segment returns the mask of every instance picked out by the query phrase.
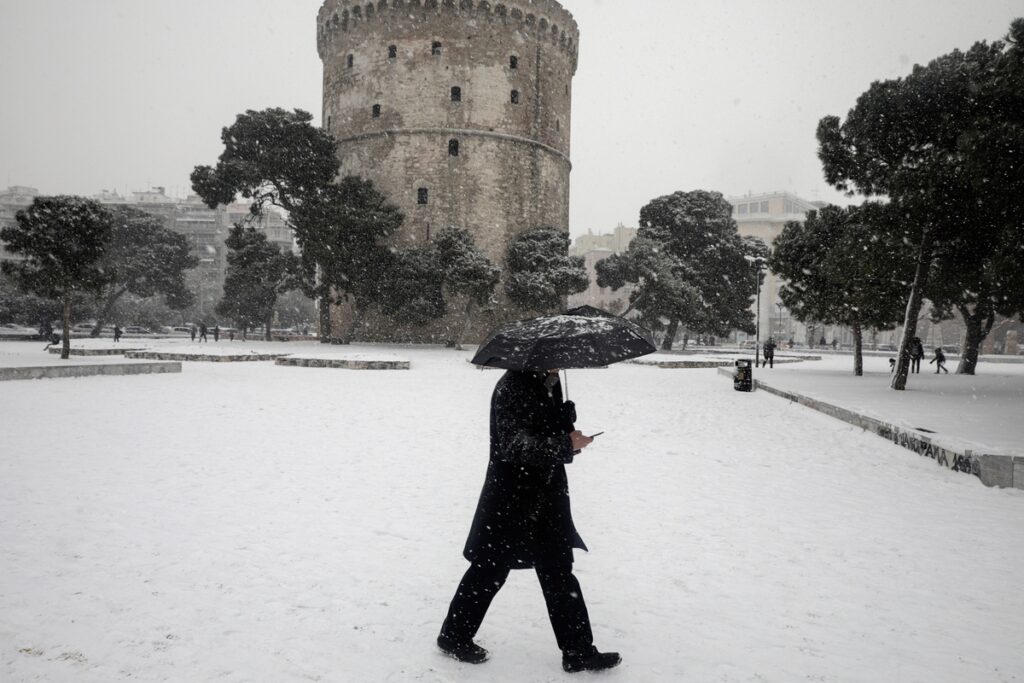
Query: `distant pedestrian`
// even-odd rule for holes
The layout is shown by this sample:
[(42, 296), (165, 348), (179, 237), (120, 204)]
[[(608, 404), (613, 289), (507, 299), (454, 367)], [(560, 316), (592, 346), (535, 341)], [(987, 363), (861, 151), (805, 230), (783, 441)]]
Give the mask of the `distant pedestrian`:
[(834, 351), (837, 349), (838, 343), (837, 339), (834, 338), (832, 342), (832, 347)]
[(196, 337), (197, 333), (197, 327), (193, 323), (190, 328), (190, 332), (191, 342), (195, 342)]
[(896, 364), (896, 359), (894, 358), (889, 358), (890, 370), (890, 374), (894, 373), (895, 372)]
[(229, 341), (234, 341), (235, 336), (235, 332), (233, 328), (229, 330)]
[(911, 373), (920, 373), (920, 369), (921, 361), (925, 355), (923, 344), (920, 338), (915, 336), (911, 342), (909, 351), (911, 362)]
[(773, 370), (774, 356), (774, 352), (776, 348), (776, 344), (773, 337), (770, 337), (765, 343), (763, 348), (764, 356), (764, 364)]
[(824, 335), (822, 335), (820, 339), (819, 346), (824, 347), (828, 344)]
[(948, 375), (948, 370), (945, 366), (945, 361), (946, 359), (941, 347), (936, 347), (934, 351), (935, 357), (928, 364), (936, 363), (936, 374), (940, 374), (940, 370)]
[(219, 326), (220, 325), (215, 325), (213, 332), (215, 342), (219, 342), (220, 331)]
[(200, 323), (199, 330), (199, 342), (208, 342), (207, 335), (208, 330), (206, 325), (204, 321), (204, 323)]
[(114, 343), (119, 343), (123, 333), (122, 329), (117, 325), (115, 324), (113, 332), (114, 338)]

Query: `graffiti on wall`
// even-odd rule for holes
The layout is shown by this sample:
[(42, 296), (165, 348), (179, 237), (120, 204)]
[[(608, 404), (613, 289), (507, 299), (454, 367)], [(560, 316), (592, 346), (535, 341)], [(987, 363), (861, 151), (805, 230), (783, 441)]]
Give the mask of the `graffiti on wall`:
[(878, 435), (902, 447), (934, 460), (940, 465), (947, 467), (954, 471), (980, 476), (980, 464), (977, 458), (969, 454), (961, 454), (945, 449), (930, 442), (915, 433), (906, 431), (887, 425), (880, 425), (877, 430)]

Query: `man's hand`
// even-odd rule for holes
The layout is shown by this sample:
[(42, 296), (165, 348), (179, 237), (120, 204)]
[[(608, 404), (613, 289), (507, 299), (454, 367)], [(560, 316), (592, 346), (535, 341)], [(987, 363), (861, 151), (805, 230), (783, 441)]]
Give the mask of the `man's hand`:
[(581, 431), (577, 430), (570, 433), (570, 437), (573, 451), (579, 451), (592, 443), (594, 439), (585, 435)]

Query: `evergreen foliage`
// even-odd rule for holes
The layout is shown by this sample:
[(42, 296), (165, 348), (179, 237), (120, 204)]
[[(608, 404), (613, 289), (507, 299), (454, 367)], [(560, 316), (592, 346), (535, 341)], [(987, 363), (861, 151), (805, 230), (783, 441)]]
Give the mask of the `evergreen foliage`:
[(350, 340), (367, 309), (392, 305), (384, 300), (398, 288), (390, 283), (400, 262), (408, 268), (418, 257), (404, 259), (383, 244), (401, 225), (405, 217), (367, 180), (347, 176), (334, 185), (339, 166), (336, 154), (337, 143), (327, 132), (312, 125), (312, 115), (300, 110), (267, 109), (240, 114), (234, 124), (221, 132), (225, 148), (215, 167), (197, 166), (192, 175), (193, 188), (210, 207), (231, 202), (238, 194), (251, 202), (251, 211), (258, 216), (270, 204), (289, 211), (289, 221), (300, 249), (303, 290), (310, 296), (320, 298), (322, 304), (353, 301), (357, 314), (343, 341)]
[(466, 230), (453, 227), (448, 227), (439, 232), (433, 243), (442, 272), (444, 298), (449, 302), (453, 299), (464, 299), (463, 323), (449, 342), (457, 348), (461, 348), (461, 343), (476, 307), (485, 305), (489, 302), (500, 279), (500, 269), (491, 262), (477, 247), (470, 233)]
[(767, 247), (757, 238), (742, 238), (732, 217), (732, 207), (719, 192), (698, 191), (679, 192), (652, 200), (641, 211), (639, 233), (626, 252), (601, 261), (597, 266), (598, 284), (618, 289), (628, 284), (636, 285), (630, 295), (630, 308), (640, 311), (644, 323), (658, 329), (661, 320), (668, 321), (664, 346), (669, 349), (680, 325), (699, 334), (727, 335), (733, 329), (754, 332), (751, 301), (755, 294), (759, 273), (751, 266), (750, 259), (767, 257)]
[(216, 309), (217, 313), (233, 320), (236, 326), (244, 331), (262, 323), (265, 327), (265, 339), (270, 342), (274, 308), (279, 295), (299, 287), (298, 277), (299, 265), (297, 257), (289, 253), (282, 253), (277, 246), (268, 242), (264, 232), (237, 223), (231, 230), (226, 242), (229, 252), (227, 257), (228, 265), (224, 288), (224, 297)]
[(24, 259), (0, 264), (3, 273), (11, 278), (19, 289), (46, 299), (59, 300), (62, 304), (63, 333), (62, 338), (62, 360), (70, 356), (70, 330), (72, 322), (72, 302), (75, 294), (95, 294), (108, 284), (110, 277), (101, 265), (109, 244), (112, 228), (112, 216), (98, 202), (75, 196), (36, 197), (31, 206), (16, 213), (16, 225), (3, 228), (0, 235), (9, 252)]
[[(996, 301), (1013, 311), (1019, 279), (1002, 276), (1003, 265), (1019, 268), (1020, 215), (1024, 215), (1024, 165), (1019, 161), (1024, 144), (1024, 60), (1024, 20), (1014, 20), (1007, 42), (978, 43), (966, 52), (956, 50), (914, 70), (908, 77), (873, 83), (843, 121), (832, 115), (821, 120), (818, 127), (819, 152), (828, 182), (841, 190), (888, 197), (903, 217), (897, 230), (906, 233), (916, 252), (915, 274), (909, 289), (899, 363), (891, 385), (898, 390), (905, 389), (909, 365), (909, 346), (925, 295), (935, 299), (940, 316), (955, 307), (964, 312), (969, 331), (969, 348), (964, 349), (960, 372), (973, 372), (982, 333)], [(1006, 264), (1006, 247), (1014, 259)], [(976, 280), (971, 270), (982, 274)]]
[(888, 206), (877, 203), (867, 203), (860, 207), (841, 208), (833, 206), (810, 212), (804, 222), (789, 222), (775, 242), (768, 267), (786, 282), (780, 290), (781, 299), (796, 319), (851, 327), (854, 333), (854, 371), (857, 376), (863, 375), (862, 336), (864, 329), (891, 329), (901, 321), (903, 312), (903, 295), (913, 274), (914, 252), (900, 240), (891, 237), (898, 232), (895, 226), (885, 224), (900, 221)]
[(112, 229), (110, 242), (100, 265), (110, 279), (99, 294), (93, 337), (97, 337), (118, 301), (127, 293), (143, 299), (161, 294), (171, 310), (182, 310), (193, 304), (194, 296), (185, 283), (185, 272), (197, 266), (200, 261), (190, 253), (190, 245), (186, 237), (164, 227), (162, 219), (132, 207), (114, 207), (109, 210), (112, 216)]
[(542, 314), (561, 309), (567, 295), (586, 290), (589, 280), (582, 257), (568, 256), (569, 238), (567, 234), (554, 228), (542, 227), (519, 233), (509, 244), (506, 255), (506, 274), (505, 291), (512, 303), (524, 311)]

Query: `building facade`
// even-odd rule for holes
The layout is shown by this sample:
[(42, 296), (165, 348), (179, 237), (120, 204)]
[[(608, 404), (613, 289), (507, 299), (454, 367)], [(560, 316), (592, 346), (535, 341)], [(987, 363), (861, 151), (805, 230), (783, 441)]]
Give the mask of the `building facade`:
[[(370, 179), (405, 215), (405, 225), (395, 239), (396, 247), (424, 244), (448, 225), (469, 230), (479, 248), (497, 265), (502, 268), (507, 244), (518, 232), (543, 225), (568, 231), (572, 78), (576, 72), (579, 34), (574, 18), (555, 0), (523, 0), (497, 4), (476, 0), (382, 0), (378, 2), (326, 0), (318, 16), (318, 49), (323, 65), (323, 122), (339, 144), (340, 173)], [(443, 320), (424, 329), (403, 328), (400, 322), (372, 319), (362, 336), (374, 339), (444, 340), (449, 324), (460, 324), (459, 320)], [(478, 336), (495, 323), (512, 316), (499, 287), (495, 302), (475, 322), (469, 336)], [(351, 309), (339, 307), (332, 311), (331, 336), (340, 336), (351, 318)]]
[[(758, 237), (770, 248), (787, 223), (793, 221), (803, 223), (809, 212), (821, 208), (824, 204), (805, 200), (788, 192), (774, 192), (727, 198), (732, 207), (740, 235)], [(831, 343), (836, 331), (811, 324), (805, 325), (792, 318), (779, 297), (779, 292), (782, 282), (773, 272), (765, 270), (765, 278), (760, 290), (760, 309), (756, 310), (760, 337), (762, 343), (770, 336), (782, 345), (792, 340), (799, 343), (817, 345), (822, 335), (826, 337), (826, 342)], [(752, 268), (751, 278), (756, 277)], [(741, 340), (746, 336), (740, 333)]]
[[(0, 192), (0, 228), (16, 225), (15, 217), (18, 211), (28, 207), (40, 193), (36, 188), (24, 186), (12, 186)], [(18, 258), (8, 252), (5, 248), (2, 241), (0, 241), (0, 260), (14, 260)]]
[(596, 267), (599, 262), (613, 255), (625, 252), (639, 230), (619, 224), (612, 233), (594, 235), (591, 231), (576, 238), (570, 249), (570, 255), (583, 257), (589, 280), (589, 286), (585, 291), (568, 296), (568, 307), (590, 305), (617, 314), (623, 313), (629, 307), (629, 297), (634, 288), (630, 284), (616, 291), (608, 287), (600, 287), (597, 283)]

